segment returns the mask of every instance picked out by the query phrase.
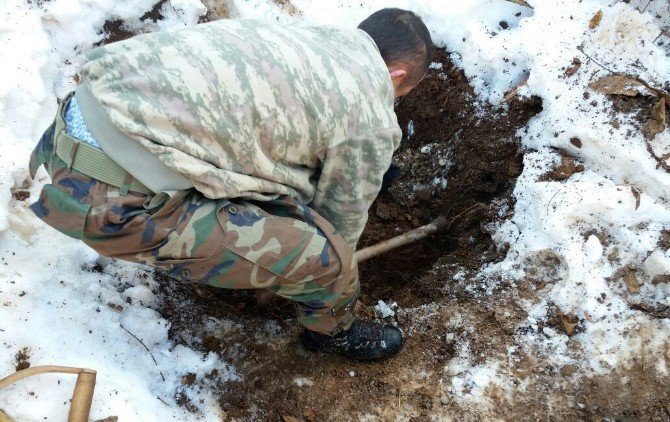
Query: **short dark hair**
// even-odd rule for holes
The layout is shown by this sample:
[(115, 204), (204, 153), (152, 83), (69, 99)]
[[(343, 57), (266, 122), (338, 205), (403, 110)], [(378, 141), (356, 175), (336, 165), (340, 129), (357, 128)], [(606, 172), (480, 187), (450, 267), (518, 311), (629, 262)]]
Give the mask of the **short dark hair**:
[(374, 13), (359, 24), (358, 28), (369, 34), (375, 42), (383, 58), (387, 65), (397, 62), (402, 62), (408, 65), (408, 83), (415, 84), (419, 82), (431, 64), (433, 45), (429, 31), (421, 19), (414, 12), (397, 8), (385, 8)]

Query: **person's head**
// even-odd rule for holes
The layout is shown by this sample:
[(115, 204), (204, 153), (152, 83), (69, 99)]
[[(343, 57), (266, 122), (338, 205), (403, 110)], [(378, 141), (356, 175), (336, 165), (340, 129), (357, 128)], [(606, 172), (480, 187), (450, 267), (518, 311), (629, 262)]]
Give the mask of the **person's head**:
[(369, 34), (376, 44), (388, 68), (395, 89), (396, 97), (405, 95), (421, 81), (431, 62), (433, 44), (428, 30), (421, 18), (411, 11), (395, 8), (385, 8), (374, 13), (359, 24), (358, 28)]

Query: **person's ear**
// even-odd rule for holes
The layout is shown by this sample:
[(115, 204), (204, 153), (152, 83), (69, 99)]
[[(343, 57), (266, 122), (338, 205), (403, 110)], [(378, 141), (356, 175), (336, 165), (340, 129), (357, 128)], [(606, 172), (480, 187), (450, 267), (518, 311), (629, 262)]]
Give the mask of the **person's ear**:
[(396, 69), (391, 71), (390, 72), (391, 78), (394, 79), (399, 78), (403, 78), (407, 75), (407, 71), (404, 69)]
[(408, 71), (407, 65), (403, 63), (392, 63), (388, 68), (389, 74), (392, 81), (393, 86), (394, 90), (394, 94), (396, 98), (407, 94), (414, 86), (406, 86), (408, 81), (409, 76)]
[(402, 83), (407, 75), (407, 71), (406, 69), (398, 68), (400, 69), (390, 70), (390, 76), (393, 81), (394, 81), (394, 85), (398, 85)]

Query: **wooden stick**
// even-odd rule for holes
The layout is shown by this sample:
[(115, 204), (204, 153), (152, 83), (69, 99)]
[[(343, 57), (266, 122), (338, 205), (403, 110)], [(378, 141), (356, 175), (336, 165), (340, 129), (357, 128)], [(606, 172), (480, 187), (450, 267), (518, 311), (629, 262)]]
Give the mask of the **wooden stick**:
[(0, 411), (0, 422), (15, 422), (1, 410)]
[[(48, 366), (32, 367), (19, 371), (0, 380), (0, 390), (20, 380), (36, 375), (48, 373), (55, 373), (74, 374), (78, 375), (77, 381), (74, 390), (68, 418), (68, 422), (87, 422), (89, 417), (96, 379), (96, 371), (90, 369), (59, 366)], [(7, 420), (11, 421), (6, 414), (0, 412), (0, 422)]]
[(96, 371), (88, 369), (84, 369), (79, 373), (73, 394), (68, 418), (68, 422), (88, 422), (96, 381)]
[(80, 368), (75, 368), (59, 366), (38, 366), (29, 368), (19, 371), (0, 380), (0, 390), (22, 379), (40, 374), (52, 373), (78, 374), (86, 369)]
[(354, 257), (358, 263), (359, 263), (393, 249), (422, 239), (439, 231), (447, 225), (447, 221), (444, 216), (440, 216), (431, 222), (423, 226), (387, 240), (360, 250), (355, 252)]

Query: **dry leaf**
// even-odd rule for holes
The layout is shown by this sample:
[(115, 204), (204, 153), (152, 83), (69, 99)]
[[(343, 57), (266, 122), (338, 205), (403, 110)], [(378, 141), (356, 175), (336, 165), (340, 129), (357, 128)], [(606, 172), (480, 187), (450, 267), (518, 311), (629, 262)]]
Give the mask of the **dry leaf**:
[(670, 103), (670, 93), (667, 92), (661, 89), (656, 88), (652, 86), (648, 83), (640, 78), (636, 77), (630, 77), (635, 80), (641, 84), (654, 94), (660, 98), (664, 98), (666, 102), (666, 104)]
[(292, 16), (302, 16), (302, 15), (301, 11), (294, 6), (291, 2), (290, 0), (273, 0), (273, 2), (279, 6), (287, 13)]
[(284, 415), (282, 416), (283, 422), (299, 422), (301, 421), (297, 418), (292, 416), (286, 415)]
[(578, 324), (579, 320), (575, 315), (569, 314), (564, 314), (559, 308), (558, 313), (566, 333), (568, 336), (572, 336), (574, 333)]
[(529, 74), (524, 77), (524, 79), (514, 86), (509, 90), (506, 92), (502, 100), (502, 102), (507, 102), (509, 101), (516, 96), (518, 89), (523, 86), (527, 84), (528, 80), (529, 80), (530, 74)]
[(529, 8), (533, 9), (533, 8), (530, 4), (523, 0), (506, 0), (508, 1), (525, 7), (529, 7)]
[(207, 14), (211, 16), (212, 20), (222, 19), (226, 19), (230, 17), (230, 12), (228, 4), (228, 1), (214, 0), (202, 0), (202, 2), (207, 9)]
[(628, 288), (631, 293), (636, 294), (640, 292), (640, 286), (634, 271), (630, 266), (626, 266), (623, 270), (623, 278)]
[(575, 74), (579, 69), (581, 65), (581, 61), (579, 58), (575, 57), (576, 58), (573, 58), (571, 66), (570, 66), (565, 70), (564, 74), (567, 76), (571, 76)]
[(663, 274), (661, 275), (657, 275), (653, 278), (651, 282), (653, 285), (657, 285), (663, 283), (670, 283), (670, 274)]
[(635, 187), (631, 186), (631, 190), (634, 197), (636, 201), (635, 210), (636, 210), (639, 208), (641, 200), (641, 192)]
[(585, 169), (584, 165), (577, 163), (576, 158), (566, 153), (561, 153), (561, 164), (553, 169), (553, 170), (540, 177), (540, 181), (553, 180), (566, 180), (574, 174), (583, 172)]
[(603, 15), (603, 14), (602, 10), (598, 10), (600, 11), (596, 12), (589, 22), (589, 28), (592, 29), (596, 28), (600, 23), (602, 19)]
[(605, 94), (616, 95), (635, 96), (645, 91), (645, 85), (637, 80), (633, 78), (623, 75), (610, 75), (602, 78), (589, 84), (589, 87), (601, 93)]
[(642, 132), (647, 140), (652, 140), (657, 134), (662, 132), (665, 130), (666, 122), (666, 102), (665, 98), (661, 98), (653, 107), (649, 118), (642, 128)]

